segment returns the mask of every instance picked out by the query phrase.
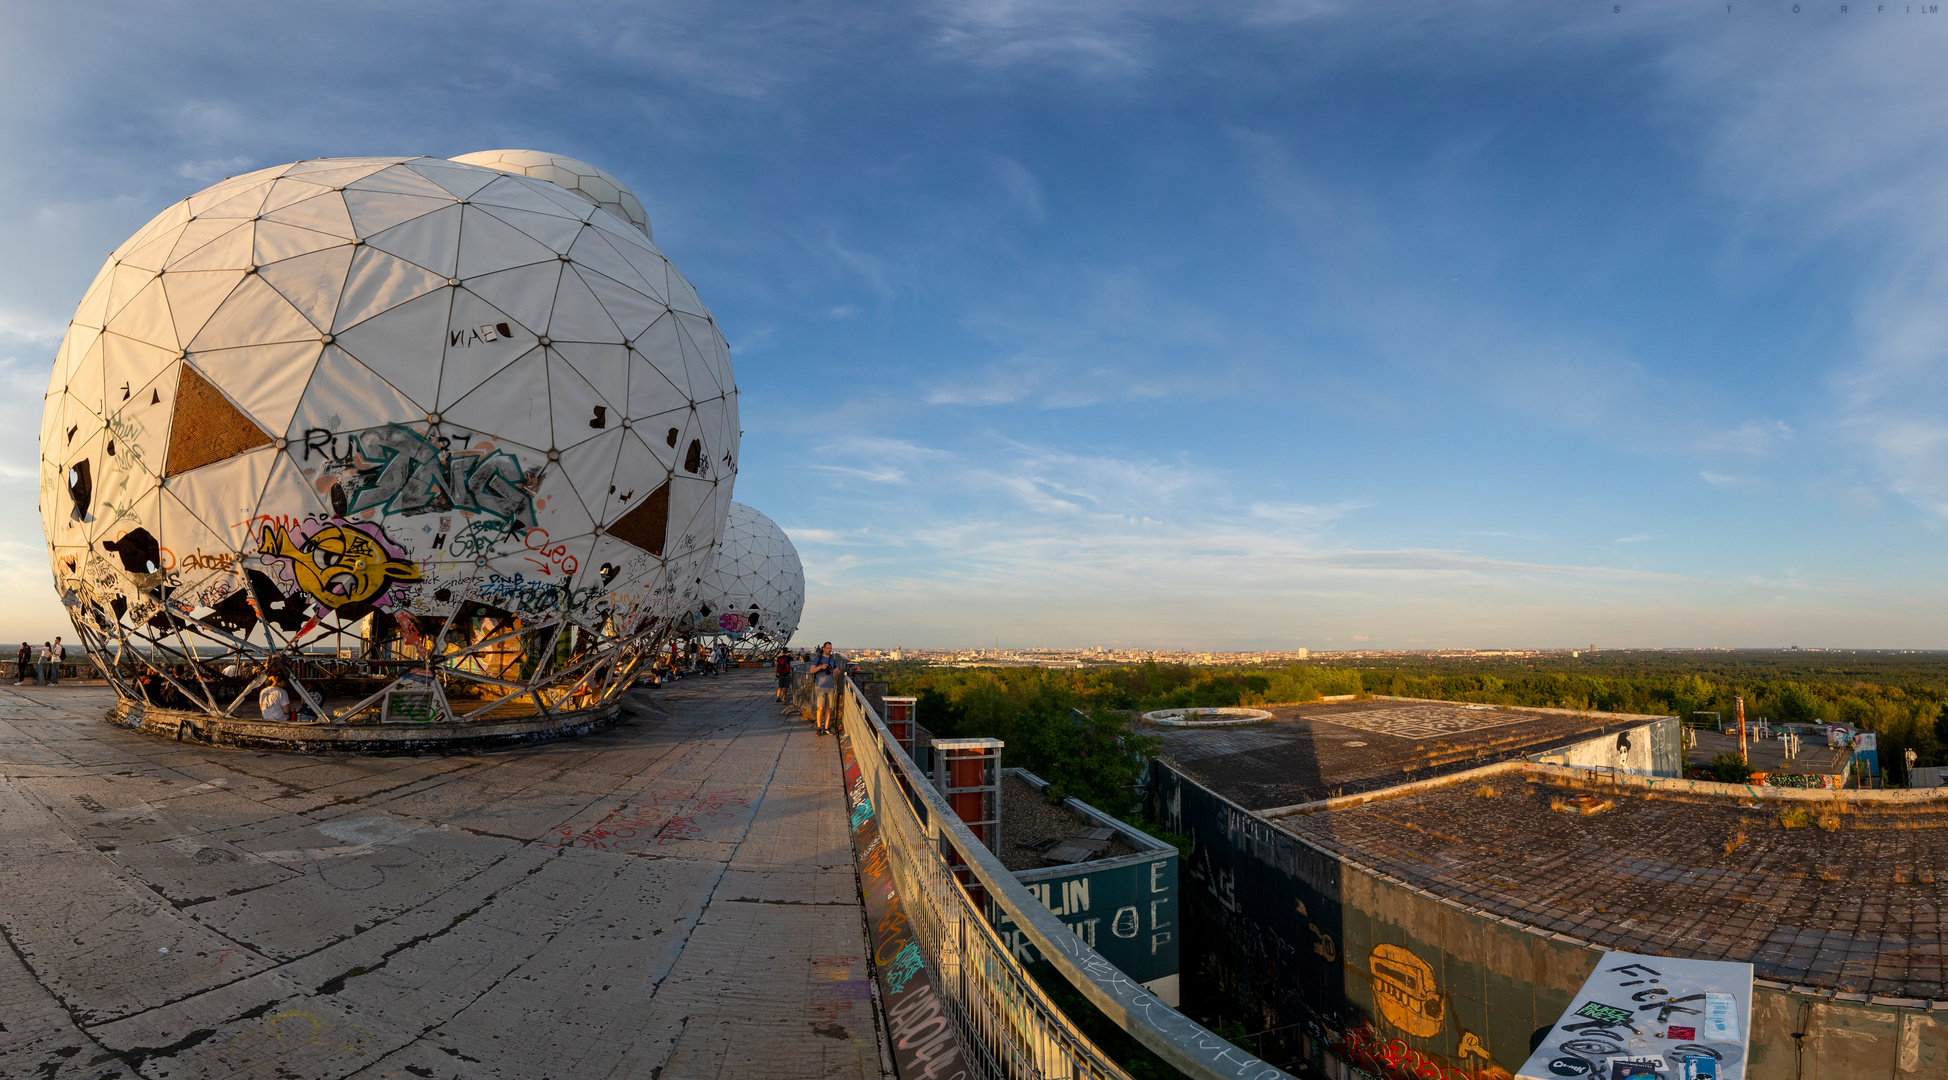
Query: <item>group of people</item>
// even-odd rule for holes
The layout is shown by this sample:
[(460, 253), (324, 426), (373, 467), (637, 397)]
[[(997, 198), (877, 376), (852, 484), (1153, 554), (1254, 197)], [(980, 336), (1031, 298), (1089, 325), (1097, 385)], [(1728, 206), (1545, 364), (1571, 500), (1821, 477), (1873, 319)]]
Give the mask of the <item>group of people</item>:
[[(38, 653), (38, 662), (36, 674), (37, 684), (43, 686), (59, 684), (61, 665), (65, 658), (65, 649), (61, 637), (57, 636), (52, 642), (44, 642)], [(36, 652), (28, 642), (22, 641), (17, 654), (17, 674), (16, 685), (24, 684), (31, 664), (36, 662)]]
[[(838, 727), (838, 675), (845, 670), (845, 658), (834, 653), (832, 643), (828, 641), (822, 644), (817, 652), (804, 656), (813, 684), (815, 723), (819, 736), (832, 734)], [(775, 659), (775, 670), (777, 681), (777, 701), (788, 702), (794, 665), (790, 653), (781, 650)]]

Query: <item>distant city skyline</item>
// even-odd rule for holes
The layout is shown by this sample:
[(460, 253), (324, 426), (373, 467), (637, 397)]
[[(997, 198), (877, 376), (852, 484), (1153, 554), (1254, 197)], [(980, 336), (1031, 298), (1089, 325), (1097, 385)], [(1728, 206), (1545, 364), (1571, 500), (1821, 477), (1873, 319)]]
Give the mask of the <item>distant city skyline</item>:
[(65, 324), (105, 254), (156, 212), (221, 177), (302, 157), (534, 148), (582, 157), (628, 182), (731, 341), (744, 433), (736, 496), (789, 531), (809, 579), (801, 640), (880, 640), (931, 648), (988, 639), (1086, 645), (1117, 638), (1209, 649), (1829, 645), (1948, 648), (1948, 213), (1936, 190), (1948, 164), (1948, 109), (1935, 103), (1948, 24), (1892, 13), (1723, 9), (1668, 2), (1553, 8), (1485, 4), (1404, 12), (1361, 5), (968, 4), (530, 9), (431, 4), (306, 15), (236, 3), (118, 10), (114, 20), (10, 0), (0, 4), (0, 136), (0, 499), (0, 575), (6, 639), (67, 637), (36, 516), (41, 395)]

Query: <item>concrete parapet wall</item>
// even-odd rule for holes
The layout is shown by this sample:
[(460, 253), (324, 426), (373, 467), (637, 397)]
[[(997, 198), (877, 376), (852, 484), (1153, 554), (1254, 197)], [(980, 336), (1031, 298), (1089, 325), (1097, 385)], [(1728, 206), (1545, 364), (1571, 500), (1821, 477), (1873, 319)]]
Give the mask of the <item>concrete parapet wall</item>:
[(1672, 795), (1693, 795), (1704, 798), (1730, 798), (1787, 802), (1841, 803), (1895, 807), (1948, 803), (1948, 787), (1917, 789), (1812, 789), (1724, 783), (1537, 762), (1509, 761), (1374, 791), (1259, 811), (1258, 815), (1269, 820), (1355, 806), (1416, 794), (1445, 787), (1515, 774), (1542, 782), (1626, 788)]

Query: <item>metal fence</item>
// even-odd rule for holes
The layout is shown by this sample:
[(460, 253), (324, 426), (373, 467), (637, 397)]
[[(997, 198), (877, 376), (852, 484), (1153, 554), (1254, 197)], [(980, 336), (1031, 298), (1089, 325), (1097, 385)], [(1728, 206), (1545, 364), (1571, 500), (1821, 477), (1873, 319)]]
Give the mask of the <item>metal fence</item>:
[(1162, 1003), (1077, 937), (975, 838), (896, 742), (860, 691), (848, 679), (842, 696), (843, 720), (876, 815), (895, 884), (942, 995), (951, 1002), (967, 1056), (985, 1080), (1127, 1080), (1127, 1074), (1090, 1041), (1015, 958), (982, 913), (988, 903), (1005, 913), (1058, 972), (1109, 1018), (1164, 1061), (1196, 1080), (1292, 1080), (1285, 1072), (1254, 1057)]

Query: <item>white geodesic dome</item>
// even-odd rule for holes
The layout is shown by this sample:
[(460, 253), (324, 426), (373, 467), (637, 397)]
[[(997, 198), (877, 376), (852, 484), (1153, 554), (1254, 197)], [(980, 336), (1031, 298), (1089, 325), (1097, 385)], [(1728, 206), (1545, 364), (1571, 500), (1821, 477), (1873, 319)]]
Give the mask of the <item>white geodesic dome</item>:
[(470, 153), (451, 160), (547, 180), (625, 219), (642, 231), (646, 237), (653, 237), (651, 226), (642, 203), (628, 187), (610, 173), (581, 160), (563, 155), (531, 150), (505, 149)]
[(799, 624), (806, 592), (801, 561), (788, 535), (769, 517), (744, 504), (732, 501), (724, 535), (713, 570), (703, 578), (695, 623), (698, 634), (724, 636), (755, 651), (787, 647)]
[(56, 359), (43, 421), (41, 509), (57, 584), (89, 650), (115, 673), (123, 696), (164, 694), (176, 706), (237, 715), (254, 685), (219, 684), (186, 657), (231, 656), (249, 674), (280, 667), (306, 703), (351, 706), (409, 668), (436, 675), (449, 716), (601, 704), (620, 691), (637, 661), (693, 609), (697, 579), (712, 567), (728, 511), (739, 445), (736, 391), (725, 338), (689, 283), (635, 225), (547, 181), (429, 157), (299, 161), (227, 180), (168, 208), (113, 252), (82, 300)]

